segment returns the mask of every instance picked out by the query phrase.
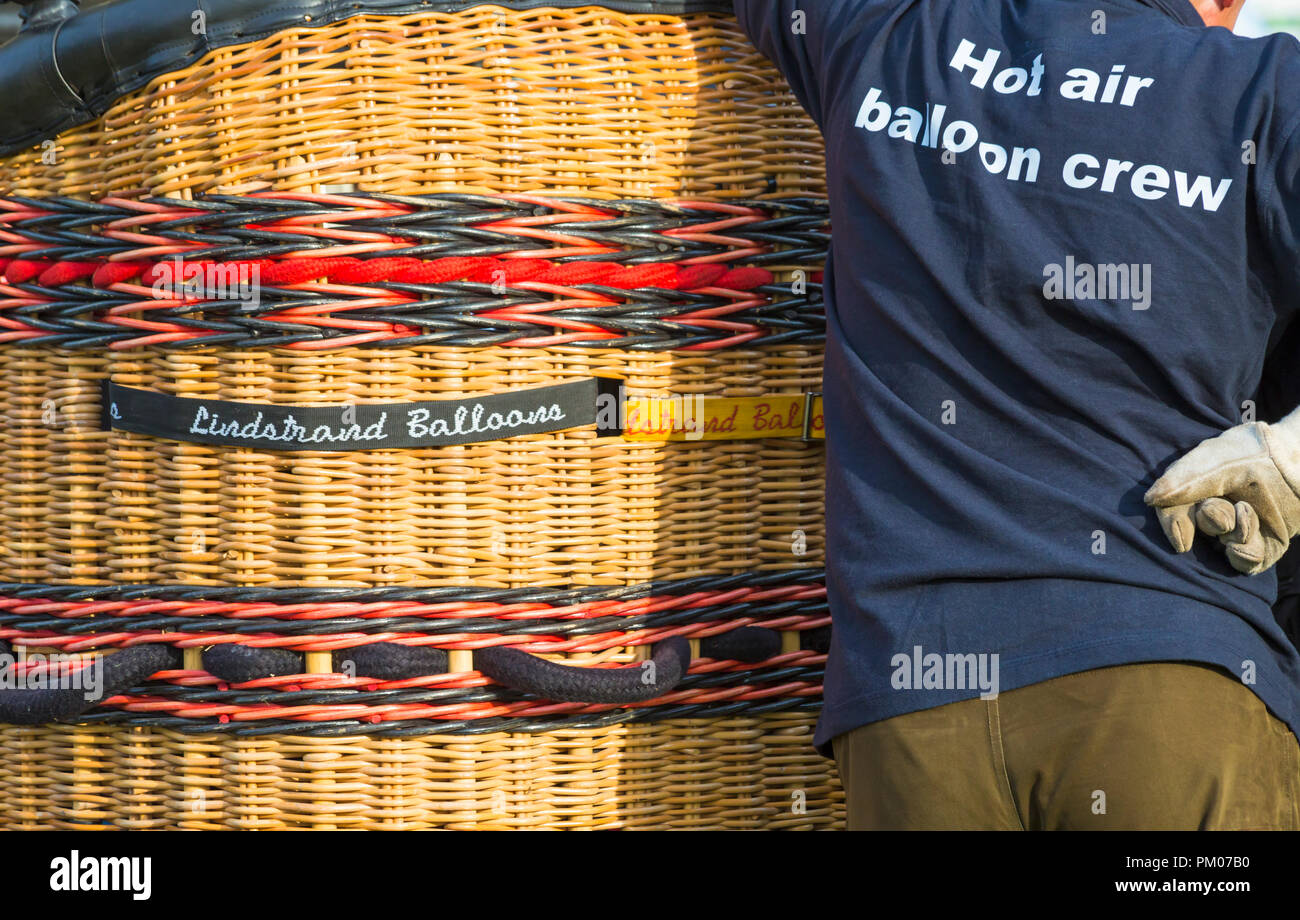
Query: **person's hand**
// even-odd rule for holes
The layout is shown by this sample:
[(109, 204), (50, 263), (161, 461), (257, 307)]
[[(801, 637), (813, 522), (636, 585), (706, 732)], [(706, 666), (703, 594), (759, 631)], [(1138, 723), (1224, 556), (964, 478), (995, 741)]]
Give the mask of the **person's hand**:
[(1154, 507), (1166, 536), (1177, 553), (1190, 551), (1197, 530), (1220, 540), (1232, 567), (1246, 574), (1259, 574), (1274, 565), (1286, 551), (1291, 538), (1300, 532), (1300, 416), (1299, 410), (1277, 424), (1253, 423), (1238, 426), (1203, 442), (1169, 467), (1145, 495), (1146, 503)]

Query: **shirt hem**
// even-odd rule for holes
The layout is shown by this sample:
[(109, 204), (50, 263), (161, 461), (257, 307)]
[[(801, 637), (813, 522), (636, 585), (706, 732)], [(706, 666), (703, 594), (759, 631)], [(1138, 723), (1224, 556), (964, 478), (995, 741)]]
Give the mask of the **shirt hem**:
[[(1060, 677), (1096, 669), (1131, 664), (1180, 661), (1218, 666), (1231, 674), (1237, 674), (1244, 660), (1254, 660), (1262, 665), (1269, 660), (1258, 647), (1250, 652), (1238, 646), (1226, 646), (1220, 637), (1195, 639), (1184, 634), (1151, 635), (1147, 634), (1099, 641), (1003, 661), (1001, 671), (1015, 673), (1015, 677), (999, 686), (999, 694)], [(823, 709), (812, 743), (820, 754), (833, 759), (832, 742), (835, 737), (867, 724), (980, 697), (979, 689), (961, 690), (891, 690), (860, 696)], [(1278, 684), (1260, 668), (1256, 684), (1246, 684), (1276, 716), (1288, 726), (1300, 742), (1300, 724), (1296, 717), (1297, 688)], [(1095, 654), (1082, 658), (1076, 656), (1079, 650), (1094, 649)], [(1059, 659), (1068, 654), (1072, 660), (1067, 663)]]

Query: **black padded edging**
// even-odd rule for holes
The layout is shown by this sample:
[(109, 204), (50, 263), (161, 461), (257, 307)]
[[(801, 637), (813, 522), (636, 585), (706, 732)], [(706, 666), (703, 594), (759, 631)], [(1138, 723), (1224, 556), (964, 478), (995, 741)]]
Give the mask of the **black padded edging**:
[[(543, 659), (512, 647), (490, 647), (474, 651), (476, 669), (507, 687), (557, 701), (626, 704), (652, 699), (675, 688), (690, 667), (691, 654), (688, 641), (674, 636), (655, 645), (652, 657), (653, 671), (640, 666), (613, 669), (572, 667)], [(334, 654), (333, 666), (337, 672), (350, 662), (357, 676), (396, 680), (444, 673), (449, 663), (445, 650), (408, 647), (389, 643), (376, 643)], [(203, 668), (220, 679), (237, 683), (302, 672), (303, 655), (281, 649), (218, 645), (203, 652)]]
[[(207, 15), (206, 35), (193, 35), (191, 28), (194, 6), (172, 0), (119, 0), (53, 25), (27, 30), (0, 48), (0, 123), (3, 127), (0, 156), (16, 152), (102, 115), (117, 99), (146, 85), (153, 77), (189, 66), (214, 49), (251, 42), (295, 26), (320, 27), (363, 14), (399, 15), (424, 11), (454, 12), (486, 5), (480, 0), (225, 0), (205, 0), (200, 6)], [(675, 15), (699, 12), (731, 12), (731, 0), (497, 0), (496, 4), (514, 9), (601, 6), (617, 12)]]
[(556, 701), (613, 704), (628, 704), (653, 699), (669, 692), (676, 687), (690, 666), (691, 654), (688, 641), (680, 637), (672, 637), (655, 645), (651, 660), (652, 671), (643, 665), (609, 669), (577, 667), (559, 664), (511, 647), (491, 647), (475, 650), (474, 663), (477, 670), (501, 684), (516, 690)]
[(141, 684), (155, 672), (180, 667), (183, 653), (167, 645), (152, 644), (136, 646), (104, 657), (100, 663), (102, 684), (94, 692), (80, 687), (63, 687), (47, 689), (12, 688), (0, 690), (0, 723), (27, 725), (36, 725), (73, 719), (97, 705), (99, 701)]
[(257, 648), (235, 644), (222, 644), (203, 650), (201, 659), (204, 670), (224, 681), (239, 683), (288, 674), (301, 674), (304, 670), (304, 657), (302, 653), (276, 648)]

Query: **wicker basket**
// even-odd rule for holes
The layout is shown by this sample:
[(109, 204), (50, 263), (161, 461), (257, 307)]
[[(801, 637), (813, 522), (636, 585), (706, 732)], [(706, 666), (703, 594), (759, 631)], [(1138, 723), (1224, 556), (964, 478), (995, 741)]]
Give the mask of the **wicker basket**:
[[(819, 273), (827, 230), (818, 133), (730, 16), (701, 2), (529, 8), (461, 3), (361, 4), (345, 18), (260, 22), (260, 33), (210, 21), (208, 40), (122, 85), (98, 118), (0, 159), (0, 455), (0, 639), (27, 655), (107, 653), (53, 671), (153, 652), (142, 674), (60, 723), (0, 726), (0, 828), (820, 828), (843, 820), (834, 766), (811, 750), (828, 621), (822, 584)], [(458, 405), (591, 383), (617, 384), (617, 424), (578, 419), (528, 433), (386, 449), (256, 447), (226, 435), (168, 437), (149, 412), (118, 418), (118, 394), (167, 397), (167, 411), (244, 404), (263, 414)], [(653, 694), (562, 696), (549, 688), (671, 666), (689, 647), (690, 668)], [(356, 671), (351, 658), (379, 645), (394, 655), (391, 673)], [(253, 655), (252, 672), (216, 668), (214, 649)], [(242, 272), (255, 283), (252, 300), (217, 284)], [(189, 287), (162, 281), (192, 265), (203, 267)], [(427, 671), (401, 655), (446, 655)], [(29, 660), (11, 673), (43, 673)]]

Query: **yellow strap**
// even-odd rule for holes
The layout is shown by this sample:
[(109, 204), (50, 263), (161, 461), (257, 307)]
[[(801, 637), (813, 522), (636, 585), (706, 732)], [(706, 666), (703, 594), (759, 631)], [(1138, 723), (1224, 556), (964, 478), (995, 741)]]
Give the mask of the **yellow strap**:
[[(817, 441), (825, 437), (823, 401), (819, 393), (738, 398), (689, 396), (670, 399), (628, 397), (625, 403), (624, 439), (637, 441), (734, 440), (772, 438), (805, 438)], [(805, 416), (811, 406), (811, 420), (805, 425)]]

